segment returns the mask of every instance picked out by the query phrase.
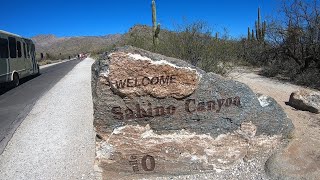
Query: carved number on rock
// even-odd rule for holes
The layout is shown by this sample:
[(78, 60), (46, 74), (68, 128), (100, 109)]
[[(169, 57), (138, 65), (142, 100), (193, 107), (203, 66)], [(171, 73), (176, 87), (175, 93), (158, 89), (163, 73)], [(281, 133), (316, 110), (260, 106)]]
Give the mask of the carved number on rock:
[[(142, 167), (144, 171), (153, 171), (155, 168), (155, 158), (154, 160), (153, 156), (149, 155), (145, 155), (142, 159), (141, 161)], [(149, 159), (150, 163), (150, 167), (147, 166), (147, 159)]]
[[(143, 170), (146, 171), (153, 171), (155, 168), (155, 160), (153, 156), (149, 155), (144, 155), (141, 160), (141, 165)], [(129, 164), (132, 165), (133, 171), (135, 172), (139, 172), (138, 162), (137, 157), (136, 155), (132, 155), (130, 158)], [(146, 162), (150, 161), (149, 162), (149, 163)]]

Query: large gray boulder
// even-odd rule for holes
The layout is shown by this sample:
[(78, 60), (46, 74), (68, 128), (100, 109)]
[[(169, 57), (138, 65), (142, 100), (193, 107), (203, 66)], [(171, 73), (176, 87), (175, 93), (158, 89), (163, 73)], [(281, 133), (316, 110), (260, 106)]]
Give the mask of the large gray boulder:
[(119, 178), (148, 174), (155, 175), (174, 175), (196, 173), (206, 171), (219, 172), (233, 167), (241, 161), (254, 160), (267, 152), (271, 152), (280, 147), (281, 142), (286, 139), (293, 129), (293, 125), (281, 108), (272, 98), (254, 93), (245, 85), (239, 82), (227, 79), (212, 73), (207, 73), (181, 60), (167, 57), (131, 47), (125, 47), (117, 49), (95, 63), (92, 67), (92, 82), (94, 109), (94, 125), (97, 133), (96, 166), (104, 178), (110, 177)]

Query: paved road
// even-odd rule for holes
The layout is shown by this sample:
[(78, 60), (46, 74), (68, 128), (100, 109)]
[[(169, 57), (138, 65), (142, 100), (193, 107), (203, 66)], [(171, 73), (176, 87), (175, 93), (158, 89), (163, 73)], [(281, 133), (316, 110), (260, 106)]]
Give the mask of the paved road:
[(46, 92), (52, 88), (55, 84), (69, 72), (81, 61), (77, 60), (73, 60), (46, 67), (41, 69), (41, 75), (30, 79), (24, 80), (23, 84), (16, 88), (9, 90), (5, 92), (0, 92), (0, 154), (2, 153), (6, 145), (11, 138), (14, 132), (19, 125), (22, 121), (28, 114), (37, 100)]
[(86, 179), (84, 180), (96, 179), (94, 172), (95, 148), (95, 134), (93, 126), (93, 109), (91, 85), (91, 66), (94, 60), (89, 57), (79, 63), (67, 74), (49, 90), (39, 98), (23, 121), (17, 129), (3, 152), (0, 156), (0, 180), (65, 180)]

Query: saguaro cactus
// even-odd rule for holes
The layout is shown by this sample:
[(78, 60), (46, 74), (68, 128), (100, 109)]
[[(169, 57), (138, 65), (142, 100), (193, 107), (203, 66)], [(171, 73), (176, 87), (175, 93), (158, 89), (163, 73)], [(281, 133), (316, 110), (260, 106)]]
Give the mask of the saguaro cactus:
[(247, 40), (250, 41), (251, 40), (251, 36), (250, 27), (248, 27), (248, 31), (247, 34), (248, 32), (247, 36)]
[(261, 25), (260, 27), (261, 23), (261, 18), (260, 11), (260, 7), (258, 7), (258, 18), (257, 22), (258, 20), (257, 27), (258, 25), (257, 31), (259, 38), (260, 41), (261, 39), (261, 31), (262, 33), (261, 29)]
[(264, 21), (262, 25), (262, 37), (264, 38), (265, 37), (266, 29), (266, 21)]
[(264, 41), (266, 29), (266, 21), (265, 21), (261, 23), (260, 7), (259, 9), (258, 7), (258, 19), (256, 22), (255, 20), (256, 38), (258, 41)]
[(252, 34), (251, 32), (252, 38), (250, 39), (255, 40), (254, 30), (252, 28)]
[(158, 43), (160, 28), (160, 24), (157, 24), (156, 13), (156, 5), (155, 0), (152, 0), (152, 15), (153, 31), (153, 43), (154, 47), (156, 47)]

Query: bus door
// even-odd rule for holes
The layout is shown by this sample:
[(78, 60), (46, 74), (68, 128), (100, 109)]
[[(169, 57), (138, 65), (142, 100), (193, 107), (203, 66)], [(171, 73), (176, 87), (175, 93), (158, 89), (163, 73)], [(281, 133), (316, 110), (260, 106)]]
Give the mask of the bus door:
[(19, 72), (20, 70), (19, 74), (21, 74), (20, 78), (27, 76), (28, 74), (26, 67), (26, 64), (25, 59), (23, 55), (23, 43), (21, 39), (17, 39), (17, 60), (19, 64)]
[(24, 39), (23, 46), (22, 44), (23, 54), (24, 62), (25, 64), (25, 68), (29, 75), (32, 74), (33, 74), (33, 67), (30, 54), (30, 49), (29, 45), (30, 46), (27, 40)]
[(36, 61), (35, 45), (32, 43), (31, 46), (31, 54), (33, 69), (33, 73), (38, 73), (38, 65)]
[(32, 74), (36, 74), (38, 71), (37, 63), (35, 59), (35, 47), (31, 40), (25, 40), (26, 42), (26, 47), (27, 55), (26, 60), (28, 63), (28, 69), (30, 69), (30, 73)]
[(0, 83), (6, 82), (10, 80), (9, 71), (8, 63), (9, 55), (9, 44), (8, 39), (7, 37), (0, 34)]

